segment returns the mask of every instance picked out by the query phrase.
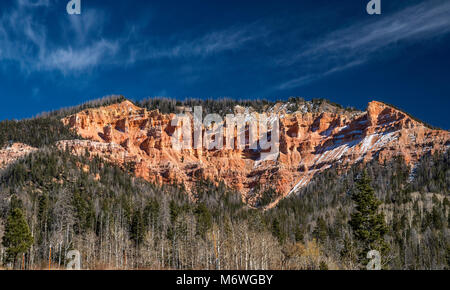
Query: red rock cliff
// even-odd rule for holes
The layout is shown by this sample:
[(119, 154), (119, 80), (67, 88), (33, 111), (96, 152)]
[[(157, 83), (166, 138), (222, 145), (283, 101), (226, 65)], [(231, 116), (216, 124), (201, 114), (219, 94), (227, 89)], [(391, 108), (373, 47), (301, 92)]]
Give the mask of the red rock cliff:
[(21, 143), (15, 143), (7, 146), (1, 149), (0, 150), (0, 170), (5, 168), (19, 159), (24, 157), (29, 154), (36, 151), (37, 149)]
[(370, 102), (367, 112), (349, 113), (325, 111), (319, 112), (298, 111), (290, 114), (279, 104), (271, 109), (280, 115), (280, 153), (277, 160), (258, 162), (248, 150), (189, 150), (177, 151), (172, 148), (171, 137), (175, 129), (170, 124), (174, 115), (167, 115), (137, 107), (128, 101), (110, 106), (87, 110), (63, 119), (63, 123), (71, 127), (81, 136), (90, 141), (62, 141), (57, 144), (61, 148), (69, 148), (74, 154), (82, 154), (87, 150), (110, 161), (121, 165), (132, 162), (137, 176), (156, 183), (183, 183), (189, 190), (198, 179), (209, 179), (216, 182), (222, 181), (227, 185), (241, 192), (244, 201), (251, 205), (257, 205), (261, 188), (271, 187), (279, 193), (279, 198), (268, 207), (273, 206), (282, 198), (295, 192), (306, 184), (318, 173), (334, 165), (344, 171), (357, 162), (366, 162), (378, 157), (382, 161), (401, 155), (409, 165), (413, 165), (424, 153), (447, 150), (450, 144), (450, 133), (446, 131), (429, 129), (399, 110), (379, 102)]

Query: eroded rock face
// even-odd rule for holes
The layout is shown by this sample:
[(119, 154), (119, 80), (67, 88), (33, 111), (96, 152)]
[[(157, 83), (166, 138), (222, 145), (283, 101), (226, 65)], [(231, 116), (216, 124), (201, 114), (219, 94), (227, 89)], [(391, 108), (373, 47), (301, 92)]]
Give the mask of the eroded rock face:
[(9, 165), (13, 163), (17, 160), (31, 153), (36, 151), (37, 149), (21, 143), (15, 143), (10, 145), (9, 145), (0, 150), (0, 169), (4, 169), (5, 168)]
[[(367, 162), (378, 156), (380, 162), (401, 155), (409, 165), (413, 165), (424, 153), (448, 150), (450, 143), (450, 135), (448, 131), (430, 129), (409, 117), (405, 113), (379, 102), (371, 102), (366, 112), (338, 112), (324, 108), (323, 112), (309, 112), (303, 109), (293, 113), (287, 112), (280, 103), (270, 110), (280, 116), (280, 154), (276, 160), (259, 162), (249, 150), (187, 150), (177, 151), (172, 146), (171, 137), (175, 129), (170, 123), (174, 115), (166, 115), (140, 108), (128, 101), (110, 106), (87, 110), (62, 120), (64, 124), (71, 127), (81, 136), (91, 141), (62, 141), (57, 144), (61, 148), (68, 147), (75, 154), (83, 154), (87, 148), (92, 154), (121, 165), (128, 163), (135, 163), (135, 175), (156, 183), (183, 183), (189, 191), (198, 179), (209, 179), (216, 182), (222, 181), (228, 186), (240, 191), (244, 201), (253, 206), (258, 205), (261, 189), (272, 187), (278, 194), (277, 199), (267, 207), (273, 206), (281, 199), (303, 187), (318, 173), (333, 166), (344, 171), (357, 162)], [(234, 110), (245, 112), (245, 108), (238, 107)]]

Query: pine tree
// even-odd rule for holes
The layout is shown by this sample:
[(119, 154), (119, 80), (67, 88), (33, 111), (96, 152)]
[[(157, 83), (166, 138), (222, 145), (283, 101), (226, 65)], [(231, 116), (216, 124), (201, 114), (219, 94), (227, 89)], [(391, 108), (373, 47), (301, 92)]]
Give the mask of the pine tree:
[(144, 223), (143, 220), (141, 212), (138, 210), (136, 210), (133, 215), (131, 224), (130, 229), (130, 237), (135, 243), (136, 247), (139, 247), (142, 243), (144, 239), (145, 231)]
[(358, 241), (360, 262), (365, 265), (368, 262), (366, 256), (369, 251), (374, 250), (379, 251), (382, 256), (387, 252), (388, 246), (384, 239), (387, 229), (383, 213), (379, 213), (378, 209), (381, 203), (376, 197), (374, 190), (370, 185), (371, 181), (366, 172), (364, 171), (361, 176), (356, 182), (356, 189), (352, 196), (352, 200), (356, 203), (356, 211), (351, 215), (351, 219), (349, 223), (353, 231), (354, 238)]
[(275, 218), (272, 223), (272, 234), (277, 238), (280, 245), (283, 245), (286, 239), (285, 233), (283, 231), (281, 227), (280, 222), (278, 218)]
[(322, 217), (319, 217), (317, 220), (315, 229), (314, 229), (313, 233), (313, 237), (321, 243), (323, 243), (326, 241), (328, 234), (327, 225), (325, 221)]
[(319, 265), (319, 270), (325, 271), (323, 270), (329, 270), (328, 265), (325, 263), (327, 262), (321, 261)]
[(207, 237), (206, 236), (207, 231), (212, 227), (212, 216), (209, 210), (204, 203), (199, 203), (195, 211), (195, 214), (197, 218), (197, 234), (203, 238)]
[(303, 242), (304, 240), (304, 234), (302, 230), (299, 226), (297, 226), (295, 232), (294, 237), (295, 235), (295, 241), (298, 242)]
[(31, 234), (30, 230), (22, 210), (17, 207), (11, 210), (6, 223), (5, 229), (5, 233), (2, 240), (3, 246), (7, 248), (7, 262), (13, 261), (15, 266), (16, 260), (19, 254), (26, 253), (29, 249), (33, 243), (33, 238)]

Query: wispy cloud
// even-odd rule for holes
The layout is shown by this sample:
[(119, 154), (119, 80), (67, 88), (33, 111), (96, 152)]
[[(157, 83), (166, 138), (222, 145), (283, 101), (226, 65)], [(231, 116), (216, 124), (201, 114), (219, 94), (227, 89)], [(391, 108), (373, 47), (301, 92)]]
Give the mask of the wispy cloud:
[(81, 15), (72, 16), (64, 15), (59, 22), (60, 26), (52, 27), (51, 34), (41, 12), (46, 13), (47, 7), (51, 4), (51, 0), (16, 0), (15, 5), (8, 10), (4, 10), (0, 18), (0, 64), (4, 65), (12, 63), (19, 64), (23, 71), (27, 73), (46, 71), (58, 71), (65, 75), (83, 73), (87, 70), (107, 66), (129, 66), (144, 61), (171, 59), (206, 58), (228, 51), (237, 51), (253, 41), (260, 39), (269, 33), (265, 27), (257, 23), (238, 25), (221, 30), (206, 32), (200, 35), (178, 34), (170, 36), (149, 36), (140, 30), (146, 27), (135, 23), (123, 31), (109, 38), (103, 35), (103, 31), (106, 26), (108, 18), (103, 12), (92, 9), (84, 9)]
[[(25, 73), (56, 71), (64, 75), (74, 74), (78, 75), (97, 68), (133, 66), (143, 62), (175, 61), (192, 64), (200, 61), (206, 65), (208, 60), (232, 52), (239, 57), (252, 55), (248, 51), (255, 50), (253, 64), (260, 64), (254, 59), (266, 57), (263, 67), (275, 65), (279, 71), (283, 71), (289, 74), (285, 81), (272, 87), (276, 90), (284, 90), (299, 87), (318, 79), (367, 63), (378, 57), (389, 57), (391, 51), (413, 42), (425, 41), (450, 32), (450, 1), (434, 0), (426, 1), (391, 14), (385, 11), (379, 16), (367, 16), (366, 20), (321, 36), (305, 44), (291, 35), (292, 21), (276, 21), (269, 25), (270, 19), (261, 19), (257, 22), (204, 31), (178, 32), (171, 34), (147, 34), (150, 23), (139, 23), (139, 20), (130, 20), (131, 25), (112, 35), (107, 27), (109, 19), (107, 12), (84, 8), (82, 15), (73, 16), (63, 15), (54, 27), (49, 27), (42, 14), (51, 9), (54, 0), (15, 0), (15, 6), (3, 10), (0, 19), (0, 65), (18, 64)], [(279, 47), (288, 42), (289, 46), (298, 48), (286, 52)], [(283, 33), (284, 29), (289, 27), (289, 32)], [(195, 79), (190, 72), (191, 79)]]
[(240, 26), (236, 26), (226, 29), (218, 31), (214, 31), (191, 39), (178, 41), (174, 43), (162, 45), (152, 42), (136, 43), (129, 48), (129, 63), (145, 60), (173, 59), (199, 57), (203, 58), (218, 54), (223, 52), (239, 50), (251, 42), (267, 36), (270, 32), (266, 27), (254, 23)]
[(106, 58), (113, 56), (118, 52), (118, 45), (116, 41), (95, 38), (90, 43), (85, 39), (93, 32), (101, 30), (103, 26), (102, 15), (93, 10), (87, 10), (83, 15), (69, 18), (69, 25), (63, 25), (61, 31), (61, 39), (67, 38), (66, 43), (56, 43), (48, 37), (48, 29), (39, 19), (40, 14), (36, 10), (50, 6), (50, 0), (33, 1), (29, 0), (17, 0), (14, 7), (4, 12), (0, 18), (0, 61), (18, 63), (24, 72), (29, 73), (37, 71), (51, 71), (56, 70), (66, 74), (96, 67)]
[(291, 79), (279, 85), (277, 89), (284, 90), (301, 86), (339, 71), (345, 70), (368, 62), (381, 52), (385, 53), (392, 49), (398, 48), (412, 42), (423, 41), (446, 34), (450, 32), (450, 1), (426, 1), (420, 4), (407, 8), (391, 15), (371, 17), (374, 21), (355, 24), (349, 27), (335, 31), (303, 47), (301, 52), (283, 56), (275, 61), (276, 66), (289, 67), (299, 72), (297, 77)]
[(18, 0), (17, 2), (20, 7), (38, 7), (43, 6), (47, 7), (49, 6), (51, 1), (49, 0), (39, 0), (35, 1), (31, 0)]
[(66, 74), (70, 72), (79, 71), (91, 68), (98, 65), (101, 62), (102, 58), (107, 58), (116, 54), (119, 47), (117, 43), (104, 40), (100, 40), (92, 45), (78, 49), (74, 49), (71, 47), (62, 49), (58, 49), (48, 54), (39, 64), (39, 69), (52, 70), (58, 70)]
[(101, 11), (94, 9), (85, 9), (81, 15), (71, 16), (67, 16), (62, 19), (65, 20), (62, 25), (65, 29), (64, 33), (69, 36), (77, 42), (81, 44), (85, 43), (92, 37), (99, 38), (103, 32), (103, 30), (108, 18), (103, 11)]

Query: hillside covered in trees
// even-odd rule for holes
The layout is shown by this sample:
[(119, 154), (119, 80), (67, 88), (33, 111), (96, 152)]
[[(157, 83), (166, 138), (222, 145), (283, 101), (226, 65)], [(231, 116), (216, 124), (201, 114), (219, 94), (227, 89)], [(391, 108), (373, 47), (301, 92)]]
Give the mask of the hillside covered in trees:
[[(132, 168), (115, 166), (86, 153), (78, 157), (52, 147), (55, 141), (80, 138), (59, 123), (60, 118), (82, 109), (120, 101), (120, 97), (69, 109), (45, 114), (29, 120), (0, 122), (0, 143), (22, 142), (40, 149), (0, 171), (0, 264), (3, 268), (47, 269), (49, 260), (52, 268), (63, 268), (67, 265), (66, 254), (73, 249), (81, 251), (83, 269), (364, 269), (366, 261), (360, 258), (363, 243), (355, 234), (358, 226), (350, 222), (356, 211), (356, 197), (361, 187), (361, 172), (366, 172), (365, 189), (374, 189), (373, 206), (383, 217), (385, 230), (378, 232), (379, 241), (383, 240), (386, 246), (383, 250), (382, 269), (450, 269), (449, 215), (450, 203), (450, 153), (425, 155), (412, 171), (400, 157), (381, 164), (377, 159), (365, 165), (359, 163), (343, 174), (333, 167), (316, 176), (307, 186), (269, 210), (252, 209), (243, 203), (239, 193), (226, 187), (223, 183), (205, 180), (196, 183), (193, 200), (189, 198), (182, 184), (156, 185), (135, 177), (129, 172)], [(171, 110), (182, 104), (162, 99), (142, 102), (141, 106)], [(223, 111), (237, 104), (230, 101), (223, 101)], [(207, 105), (217, 111), (218, 102)], [(268, 191), (264, 194), (270, 202), (272, 193)], [(258, 101), (254, 107), (268, 105)]]
[[(1, 173), (0, 201), (1, 235), (5, 233), (6, 220), (18, 209), (23, 212), (33, 238), (33, 244), (24, 252), (26, 269), (45, 267), (52, 246), (51, 260), (55, 267), (64, 267), (66, 252), (77, 248), (83, 255), (83, 264), (85, 268), (206, 269), (352, 269), (360, 267), (355, 250), (357, 242), (353, 237), (348, 221), (353, 210), (351, 195), (360, 168), (356, 167), (344, 176), (338, 176), (335, 170), (329, 170), (299, 194), (283, 201), (276, 208), (266, 211), (249, 209), (241, 201), (239, 194), (221, 186), (217, 187), (207, 182), (199, 183), (196, 192), (197, 202), (189, 201), (182, 186), (175, 185), (160, 187), (132, 177), (126, 171), (97, 159), (90, 161), (87, 157), (75, 157), (67, 153), (46, 148), (29, 156)], [(448, 231), (449, 213), (449, 154), (424, 158), (416, 171), (414, 180), (410, 181), (409, 171), (400, 160), (383, 166), (375, 162), (366, 167), (387, 221), (388, 229), (385, 239), (389, 247), (384, 267), (388, 269), (445, 269), (449, 267), (450, 252)], [(11, 263), (4, 245), (0, 249), (2, 263)]]

